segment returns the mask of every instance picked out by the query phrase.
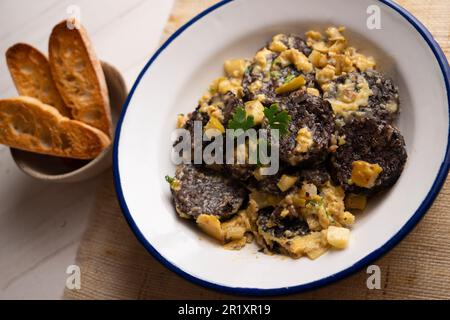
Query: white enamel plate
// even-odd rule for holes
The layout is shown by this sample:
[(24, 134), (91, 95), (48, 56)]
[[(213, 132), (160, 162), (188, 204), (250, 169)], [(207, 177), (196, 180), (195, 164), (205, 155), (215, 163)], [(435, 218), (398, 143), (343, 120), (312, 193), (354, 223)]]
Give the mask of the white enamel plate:
[[(198, 284), (228, 292), (254, 295), (288, 293), (319, 286), (341, 278), (363, 267), (390, 249), (406, 235), (425, 213), (436, 196), (447, 174), (449, 165), (449, 67), (444, 55), (427, 30), (405, 10), (389, 1), (361, 0), (334, 1), (329, 0), (235, 0), (221, 2), (193, 19), (174, 34), (149, 61), (138, 78), (129, 96), (117, 129), (114, 153), (114, 167), (116, 190), (125, 216), (137, 237), (152, 255), (173, 271)], [(380, 70), (392, 77), (399, 86), (402, 112), (397, 123), (406, 140), (408, 159), (404, 172), (394, 187), (359, 216), (351, 234), (350, 246), (344, 251), (331, 251), (314, 261), (304, 258), (297, 260), (259, 253), (256, 245), (250, 245), (239, 251), (225, 250), (176, 216), (171, 200), (170, 190), (163, 176), (174, 173), (175, 168), (170, 159), (171, 142), (170, 135), (175, 125), (176, 114), (191, 112), (211, 80), (222, 74), (222, 62), (229, 58), (250, 57), (274, 34), (291, 32), (301, 34), (312, 28), (323, 29), (330, 25), (347, 26), (346, 35), (352, 45), (376, 58)], [(381, 29), (370, 30), (367, 26), (368, 8), (374, 4), (380, 9)]]

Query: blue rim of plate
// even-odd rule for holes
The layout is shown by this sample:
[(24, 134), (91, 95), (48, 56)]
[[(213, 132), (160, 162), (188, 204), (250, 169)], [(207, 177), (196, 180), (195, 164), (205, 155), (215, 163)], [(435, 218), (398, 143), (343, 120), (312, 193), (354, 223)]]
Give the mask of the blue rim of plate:
[(270, 289), (230, 287), (217, 284), (198, 278), (182, 270), (164, 258), (146, 239), (134, 221), (128, 208), (122, 191), (118, 160), (118, 148), (123, 120), (134, 92), (145, 73), (165, 48), (183, 32), (198, 20), (215, 10), (234, 0), (223, 0), (210, 7), (193, 18), (177, 30), (156, 52), (150, 59), (141, 72), (135, 82), (128, 96), (118, 121), (113, 148), (113, 164), (114, 184), (119, 203), (126, 220), (137, 238), (150, 254), (170, 270), (187, 280), (207, 288), (233, 294), (256, 296), (266, 296), (290, 294), (320, 287), (344, 278), (366, 266), (386, 253), (402, 240), (424, 216), (438, 194), (447, 176), (450, 165), (450, 69), (447, 59), (439, 46), (425, 26), (405, 9), (389, 0), (378, 0), (401, 15), (419, 32), (434, 54), (442, 72), (445, 82), (449, 107), (449, 131), (445, 156), (433, 185), (425, 198), (414, 214), (398, 232), (382, 246), (369, 254), (351, 266), (330, 276), (308, 283), (295, 286)]

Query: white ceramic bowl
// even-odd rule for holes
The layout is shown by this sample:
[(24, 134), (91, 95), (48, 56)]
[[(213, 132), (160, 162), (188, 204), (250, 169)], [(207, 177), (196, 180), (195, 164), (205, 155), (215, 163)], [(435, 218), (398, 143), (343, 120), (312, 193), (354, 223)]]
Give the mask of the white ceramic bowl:
[[(95, 159), (87, 160), (70, 159), (34, 153), (22, 150), (10, 148), (11, 154), (17, 166), (26, 174), (34, 178), (45, 181), (61, 183), (74, 183), (90, 179), (98, 175), (111, 167), (112, 163), (112, 144), (99, 154)], [(126, 100), (127, 90), (125, 82), (119, 71), (106, 62), (102, 62), (102, 68), (104, 72), (107, 85), (111, 109), (111, 113), (114, 130), (123, 104)]]
[[(258, 295), (287, 293), (320, 286), (341, 278), (363, 267), (390, 249), (406, 235), (425, 213), (436, 196), (447, 174), (449, 165), (449, 67), (444, 55), (427, 30), (404, 9), (388, 1), (362, 0), (333, 1), (325, 0), (235, 0), (221, 2), (193, 19), (174, 34), (149, 61), (134, 85), (119, 123), (115, 141), (114, 164), (116, 189), (124, 214), (137, 237), (152, 255), (173, 271), (196, 283), (212, 288), (234, 293)], [(405, 138), (409, 158), (404, 172), (394, 187), (377, 201), (373, 201), (365, 213), (357, 217), (357, 222), (353, 229), (349, 247), (342, 251), (331, 251), (314, 261), (304, 258), (297, 260), (258, 253), (256, 246), (246, 246), (242, 251), (227, 251), (177, 217), (172, 206), (169, 188), (163, 177), (175, 171), (170, 159), (170, 134), (174, 127), (176, 113), (192, 111), (209, 82), (222, 73), (222, 62), (228, 58), (249, 57), (276, 33), (287, 32), (302, 33), (312, 28), (324, 28), (330, 25), (343, 25), (347, 27), (346, 34), (355, 47), (376, 57), (380, 69), (393, 78), (399, 87), (402, 111), (398, 124)], [(367, 10), (370, 5), (379, 6), (381, 15), (381, 30), (369, 30), (366, 24)]]

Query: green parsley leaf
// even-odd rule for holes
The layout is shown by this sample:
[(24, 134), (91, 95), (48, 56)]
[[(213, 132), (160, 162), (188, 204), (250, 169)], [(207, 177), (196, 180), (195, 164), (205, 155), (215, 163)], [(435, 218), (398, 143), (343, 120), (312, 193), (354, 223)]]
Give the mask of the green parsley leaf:
[(315, 207), (317, 206), (321, 206), (323, 205), (323, 201), (322, 200), (310, 199), (312, 200), (308, 200), (306, 203), (306, 205), (310, 205)]
[(281, 74), (279, 71), (271, 71), (270, 74), (272, 78), (276, 79), (280, 78)]
[(288, 127), (291, 120), (291, 116), (288, 114), (286, 110), (283, 110), (279, 111), (279, 107), (277, 103), (273, 104), (269, 107), (270, 108), (265, 107), (264, 112), (264, 114), (268, 121), (270, 129), (278, 129), (280, 133), (281, 136), (284, 136), (289, 133)]
[(228, 128), (236, 130), (241, 129), (245, 131), (255, 126), (253, 116), (248, 116), (247, 118), (245, 110), (243, 107), (238, 107), (233, 114), (233, 118), (228, 121)]
[(169, 177), (171, 176), (167, 175), (166, 174), (165, 179), (169, 184), (172, 184), (175, 180), (175, 178), (173, 177)]
[(288, 74), (290, 75), (287, 75), (284, 81), (284, 84), (288, 83), (294, 79), (296, 78), (296, 76), (292, 74)]

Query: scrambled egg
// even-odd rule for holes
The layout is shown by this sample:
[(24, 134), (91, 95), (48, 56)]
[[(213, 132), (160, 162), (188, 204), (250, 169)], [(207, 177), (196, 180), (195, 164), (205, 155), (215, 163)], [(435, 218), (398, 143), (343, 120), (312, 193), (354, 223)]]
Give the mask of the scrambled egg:
[(264, 107), (260, 101), (256, 100), (252, 100), (245, 103), (245, 106), (246, 116), (252, 116), (254, 121), (255, 125), (259, 125), (262, 124), (264, 117)]
[[(327, 93), (337, 91), (337, 98), (327, 99), (332, 105), (334, 113), (346, 117), (353, 111), (357, 111), (360, 106), (367, 106), (369, 97), (373, 94), (366, 81), (361, 76), (356, 83), (347, 83), (340, 85), (336, 88), (329, 85), (331, 81), (341, 75), (356, 71), (364, 71), (376, 68), (376, 63), (373, 57), (366, 56), (360, 53), (353, 47), (348, 46), (348, 40), (341, 34), (345, 31), (344, 27), (330, 27), (325, 31), (326, 37), (317, 31), (311, 30), (306, 32), (307, 44), (313, 48), (311, 53), (308, 58), (315, 70), (316, 79), (325, 93), (325, 99)], [(396, 106), (386, 106), (386, 108), (396, 108)]]
[[(344, 117), (348, 117), (351, 113), (358, 110), (362, 106), (368, 106), (369, 98), (373, 93), (369, 86), (368, 82), (362, 76), (358, 76), (354, 81), (351, 79), (346, 79), (345, 84), (338, 84), (336, 89), (335, 84), (326, 86), (325, 94), (324, 96), (330, 103), (332, 107), (333, 111), (336, 115), (340, 115)], [(336, 92), (336, 98), (327, 98), (329, 92)]]
[(285, 67), (291, 64), (295, 65), (297, 71), (302, 71), (308, 73), (312, 71), (313, 67), (306, 56), (301, 52), (296, 49), (289, 49), (282, 52), (275, 61), (275, 66), (280, 65), (278, 66)]
[(298, 179), (298, 177), (286, 175), (284, 173), (277, 184), (278, 188), (283, 192), (288, 190), (292, 187), (294, 186)]
[(296, 143), (295, 151), (302, 153), (306, 153), (309, 149), (313, 144), (312, 132), (305, 127), (299, 130), (295, 139)]
[(200, 229), (210, 236), (222, 243), (227, 249), (240, 249), (246, 244), (249, 239), (246, 234), (251, 230), (249, 218), (247, 216), (246, 211), (240, 211), (236, 216), (225, 222), (221, 222), (217, 217), (212, 215), (202, 214), (197, 217), (196, 222)]
[(380, 173), (384, 170), (377, 164), (371, 164), (365, 161), (354, 161), (352, 164), (352, 168), (351, 179), (354, 184), (360, 187), (367, 188), (372, 188), (375, 184), (376, 180)]

